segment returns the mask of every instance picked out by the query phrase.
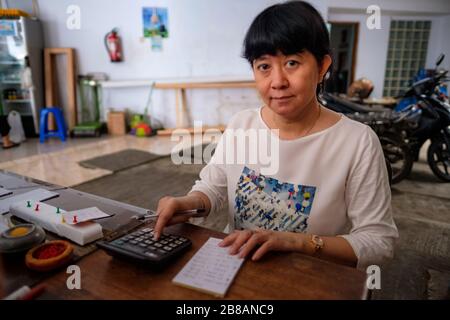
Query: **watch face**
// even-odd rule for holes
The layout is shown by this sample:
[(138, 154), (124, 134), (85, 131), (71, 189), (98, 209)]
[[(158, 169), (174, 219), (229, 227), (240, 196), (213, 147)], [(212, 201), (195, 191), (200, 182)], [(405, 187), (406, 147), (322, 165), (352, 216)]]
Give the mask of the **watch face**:
[(322, 248), (323, 245), (323, 239), (321, 238), (319, 238), (319, 243)]
[(322, 247), (323, 245), (323, 239), (316, 235), (315, 234), (312, 238), (313, 241), (317, 246)]

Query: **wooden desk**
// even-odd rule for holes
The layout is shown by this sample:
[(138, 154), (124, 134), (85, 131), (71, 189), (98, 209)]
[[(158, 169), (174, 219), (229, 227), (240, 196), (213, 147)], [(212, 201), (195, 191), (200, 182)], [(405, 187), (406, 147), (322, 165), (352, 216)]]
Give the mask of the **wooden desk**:
[[(224, 234), (189, 224), (170, 227), (167, 231), (189, 237), (193, 242), (192, 249), (161, 272), (155, 271), (124, 261), (112, 258), (102, 251), (97, 251), (81, 260), (78, 264), (81, 270), (82, 290), (68, 290), (66, 286), (67, 274), (63, 272), (52, 277), (46, 281), (49, 293), (56, 297), (67, 299), (212, 299), (212, 296), (176, 285), (171, 282), (174, 277), (209, 237), (224, 238)], [(366, 277), (364, 273), (355, 269), (338, 265), (300, 254), (292, 253), (273, 253), (258, 262), (246, 261), (236, 277), (227, 294), (225, 299), (362, 299), (367, 297), (365, 282)]]
[[(81, 269), (81, 290), (69, 290), (66, 286), (68, 275), (64, 269), (48, 277), (44, 282), (47, 286), (46, 293), (40, 298), (51, 299), (186, 299), (213, 299), (212, 296), (176, 285), (171, 282), (175, 276), (209, 237), (223, 238), (225, 234), (189, 224), (170, 226), (165, 232), (179, 234), (192, 239), (193, 245), (191, 249), (163, 270), (157, 271), (125, 261), (110, 257), (103, 250), (98, 250), (83, 258), (76, 263)], [(226, 299), (367, 299), (366, 274), (360, 270), (335, 264), (297, 253), (270, 253), (259, 262), (246, 261), (243, 265), (226, 295)], [(50, 203), (63, 203), (67, 204), (84, 203), (79, 200), (74, 202), (77, 193), (66, 188), (59, 197), (48, 201)], [(4, 257), (0, 257), (0, 280), (7, 276), (6, 267), (9, 262)], [(97, 200), (100, 207), (105, 205), (98, 196), (89, 200), (89, 207)]]

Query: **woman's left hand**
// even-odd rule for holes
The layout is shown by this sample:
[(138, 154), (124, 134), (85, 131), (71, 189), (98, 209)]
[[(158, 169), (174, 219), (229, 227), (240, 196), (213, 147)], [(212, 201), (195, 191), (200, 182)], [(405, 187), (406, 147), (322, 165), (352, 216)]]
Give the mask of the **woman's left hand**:
[(244, 258), (254, 249), (258, 246), (260, 246), (253, 255), (251, 260), (255, 261), (261, 258), (265, 254), (270, 251), (301, 251), (304, 244), (302, 234), (298, 234), (290, 232), (284, 232), (268, 230), (243, 230), (241, 231), (236, 231), (225, 238), (218, 244), (222, 247), (226, 247), (230, 246), (229, 253), (233, 255), (237, 254), (239, 251), (239, 257)]

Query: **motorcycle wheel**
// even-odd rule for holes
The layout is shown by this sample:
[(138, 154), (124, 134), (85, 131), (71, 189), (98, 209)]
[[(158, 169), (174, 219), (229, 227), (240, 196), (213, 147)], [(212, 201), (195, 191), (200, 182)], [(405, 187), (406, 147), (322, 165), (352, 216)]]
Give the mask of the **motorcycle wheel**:
[(429, 165), (434, 174), (440, 179), (446, 182), (450, 182), (450, 151), (449, 147), (446, 142), (442, 139), (435, 139), (431, 144), (428, 149), (427, 156)]
[(395, 184), (406, 178), (410, 173), (412, 169), (414, 161), (410, 150), (407, 144), (403, 140), (399, 138), (394, 135), (388, 134), (384, 134), (379, 136), (380, 141), (382, 146), (385, 158), (388, 160), (391, 166), (392, 174), (392, 184)]

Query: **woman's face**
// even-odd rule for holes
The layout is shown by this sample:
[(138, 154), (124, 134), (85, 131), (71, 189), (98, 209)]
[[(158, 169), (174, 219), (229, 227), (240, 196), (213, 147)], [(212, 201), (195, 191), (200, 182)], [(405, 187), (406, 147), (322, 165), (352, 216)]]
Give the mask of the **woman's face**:
[(305, 50), (304, 52), (287, 56), (279, 53), (275, 56), (271, 55), (265, 55), (253, 61), (253, 70), (257, 88), (265, 104), (277, 114), (289, 119), (294, 119), (300, 115), (306, 107), (315, 101), (317, 84), (320, 83), (332, 60), (327, 54), (324, 59), (320, 67), (315, 58), (310, 52)]

